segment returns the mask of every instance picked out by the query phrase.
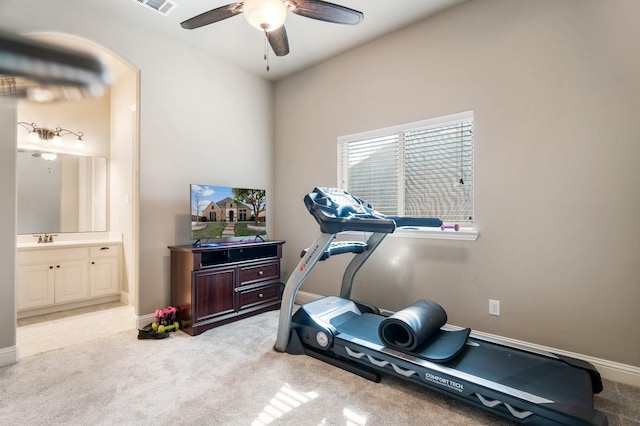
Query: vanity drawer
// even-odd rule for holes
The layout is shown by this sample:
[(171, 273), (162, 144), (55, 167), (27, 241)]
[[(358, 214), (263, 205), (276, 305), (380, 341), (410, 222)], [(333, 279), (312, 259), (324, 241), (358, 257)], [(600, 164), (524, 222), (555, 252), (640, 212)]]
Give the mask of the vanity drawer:
[(90, 247), (90, 258), (109, 257), (116, 257), (119, 255), (120, 245), (101, 245), (99, 246), (94, 246)]
[(249, 266), (242, 266), (240, 269), (240, 286), (245, 285), (254, 281), (270, 280), (273, 279), (279, 280), (280, 275), (279, 266), (279, 262), (271, 262), (267, 263), (263, 263)]
[(70, 248), (44, 247), (40, 249), (27, 250), (23, 251), (18, 251), (16, 256), (17, 264), (45, 263), (50, 262), (71, 260), (86, 259), (88, 255), (88, 250), (86, 247)]

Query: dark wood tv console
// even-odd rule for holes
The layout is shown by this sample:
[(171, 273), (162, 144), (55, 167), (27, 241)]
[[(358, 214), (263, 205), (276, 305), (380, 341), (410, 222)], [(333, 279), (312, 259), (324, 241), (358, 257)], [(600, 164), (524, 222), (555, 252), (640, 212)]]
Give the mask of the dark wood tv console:
[(191, 335), (196, 335), (214, 327), (260, 313), (280, 308), (281, 297), (280, 282), (280, 262), (284, 240), (246, 243), (225, 243), (217, 245), (199, 247), (187, 246), (170, 246), (171, 256), (171, 306), (176, 308), (181, 330)]

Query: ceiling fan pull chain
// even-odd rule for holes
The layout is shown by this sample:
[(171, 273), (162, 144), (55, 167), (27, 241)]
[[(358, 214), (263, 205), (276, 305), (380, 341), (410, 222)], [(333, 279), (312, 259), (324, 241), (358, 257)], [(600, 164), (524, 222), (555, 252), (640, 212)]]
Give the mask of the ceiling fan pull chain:
[(269, 62), (269, 50), (268, 37), (266, 28), (262, 28), (264, 29), (265, 41), (265, 48), (264, 59), (266, 62), (266, 70), (268, 73), (270, 69)]

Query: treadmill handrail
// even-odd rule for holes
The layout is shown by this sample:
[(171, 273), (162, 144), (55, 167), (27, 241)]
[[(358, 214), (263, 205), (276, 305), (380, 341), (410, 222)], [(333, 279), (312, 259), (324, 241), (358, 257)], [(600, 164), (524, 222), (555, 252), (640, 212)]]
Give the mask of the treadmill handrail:
[(442, 226), (443, 224), (442, 220), (438, 218), (428, 217), (420, 217), (398, 216), (386, 216), (386, 218), (392, 220), (396, 223), (396, 227), (433, 227), (438, 228)]

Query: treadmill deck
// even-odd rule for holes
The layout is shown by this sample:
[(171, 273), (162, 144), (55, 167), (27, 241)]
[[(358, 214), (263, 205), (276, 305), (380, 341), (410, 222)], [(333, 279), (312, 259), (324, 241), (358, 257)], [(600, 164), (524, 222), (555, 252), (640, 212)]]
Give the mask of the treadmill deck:
[[(350, 358), (354, 358), (354, 354), (364, 353), (379, 361), (382, 355), (398, 360), (398, 367), (404, 370), (410, 370), (411, 365), (432, 370), (452, 378), (486, 387), (505, 394), (534, 403), (562, 403), (584, 405), (592, 405), (592, 389), (591, 380), (587, 372), (574, 368), (560, 360), (529, 353), (512, 348), (480, 340), (469, 338), (464, 351), (451, 361), (440, 363), (429, 361), (421, 354), (421, 348), (417, 348), (415, 352), (404, 352), (384, 346), (377, 333), (378, 327), (384, 316), (366, 313), (335, 326), (338, 332), (334, 345), (348, 348), (352, 354), (346, 353)], [(413, 370), (423, 381), (427, 380), (442, 386), (454, 387), (459, 386), (433, 377), (426, 378), (417, 371)], [(369, 358), (366, 363), (372, 363)]]

